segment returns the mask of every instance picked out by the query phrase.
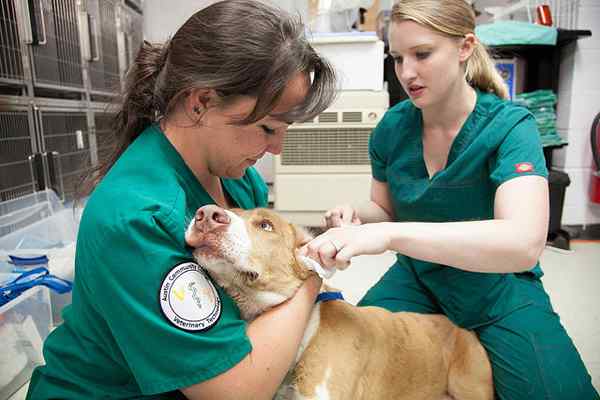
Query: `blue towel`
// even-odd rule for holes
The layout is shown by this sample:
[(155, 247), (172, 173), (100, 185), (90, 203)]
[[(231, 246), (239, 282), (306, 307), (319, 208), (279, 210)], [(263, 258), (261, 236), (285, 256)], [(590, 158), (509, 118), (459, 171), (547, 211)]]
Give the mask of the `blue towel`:
[(557, 41), (558, 32), (555, 27), (550, 27), (519, 21), (497, 21), (493, 23), (480, 25), (475, 28), (475, 33), (481, 42), (487, 46), (524, 45), (556, 45)]

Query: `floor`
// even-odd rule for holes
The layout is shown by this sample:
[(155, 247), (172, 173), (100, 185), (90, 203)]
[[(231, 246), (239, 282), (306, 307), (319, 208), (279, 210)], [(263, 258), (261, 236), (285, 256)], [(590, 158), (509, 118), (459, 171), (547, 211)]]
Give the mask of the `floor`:
[[(547, 247), (542, 256), (541, 262), (545, 273), (543, 280), (545, 286), (551, 297), (554, 306), (580, 353), (596, 387), (600, 392), (600, 242), (584, 241), (572, 241), (572, 250), (568, 252)], [(337, 274), (329, 281), (330, 285), (343, 290), (346, 300), (355, 304), (371, 285), (372, 286), (394, 261), (394, 256), (391, 252), (378, 256), (365, 256), (357, 257), (350, 268)], [(26, 388), (22, 388), (11, 400), (25, 400)]]

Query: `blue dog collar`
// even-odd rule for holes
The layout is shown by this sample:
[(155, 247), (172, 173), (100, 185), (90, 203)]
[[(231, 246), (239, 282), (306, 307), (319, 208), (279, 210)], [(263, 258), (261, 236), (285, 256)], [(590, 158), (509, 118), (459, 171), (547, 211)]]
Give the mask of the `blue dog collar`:
[(324, 302), (335, 300), (344, 300), (344, 298), (341, 292), (321, 292), (317, 297), (315, 303)]

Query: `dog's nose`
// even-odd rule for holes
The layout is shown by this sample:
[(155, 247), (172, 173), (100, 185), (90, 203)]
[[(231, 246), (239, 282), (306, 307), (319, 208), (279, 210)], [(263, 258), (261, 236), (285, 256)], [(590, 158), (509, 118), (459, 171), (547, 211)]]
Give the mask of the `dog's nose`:
[(202, 231), (205, 232), (215, 229), (219, 227), (227, 225), (230, 223), (230, 219), (225, 210), (215, 205), (205, 205), (197, 210), (195, 217), (195, 226)]

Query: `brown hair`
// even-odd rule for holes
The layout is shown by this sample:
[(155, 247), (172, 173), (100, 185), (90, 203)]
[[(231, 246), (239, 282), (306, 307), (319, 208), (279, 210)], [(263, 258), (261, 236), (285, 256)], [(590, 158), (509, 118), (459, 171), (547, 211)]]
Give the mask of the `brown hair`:
[[(470, 5), (464, 0), (398, 0), (392, 9), (391, 18), (393, 23), (405, 20), (410, 20), (452, 38), (461, 38), (470, 33), (474, 33), (475, 25), (475, 14)], [(497, 70), (485, 46), (477, 40), (473, 53), (465, 63), (465, 73), (467, 81), (474, 87), (482, 91), (494, 93), (501, 98), (508, 99), (508, 90), (504, 81)]]
[(83, 195), (89, 194), (134, 139), (147, 127), (159, 119), (168, 115), (183, 94), (195, 88), (212, 88), (219, 95), (220, 105), (226, 105), (242, 95), (258, 99), (254, 109), (240, 124), (249, 124), (264, 118), (275, 106), (290, 79), (298, 72), (304, 72), (312, 76), (310, 88), (305, 100), (288, 112), (277, 117), (286, 121), (299, 121), (311, 119), (328, 107), (334, 99), (336, 82), (334, 70), (329, 63), (318, 55), (305, 37), (303, 24), (300, 19), (272, 6), (253, 0), (226, 0), (211, 5), (197, 12), (186, 21), (169, 41), (160, 47), (144, 41), (131, 68), (127, 72), (124, 89), (113, 124), (113, 129), (117, 138), (115, 150), (107, 162), (95, 169), (83, 191)]

